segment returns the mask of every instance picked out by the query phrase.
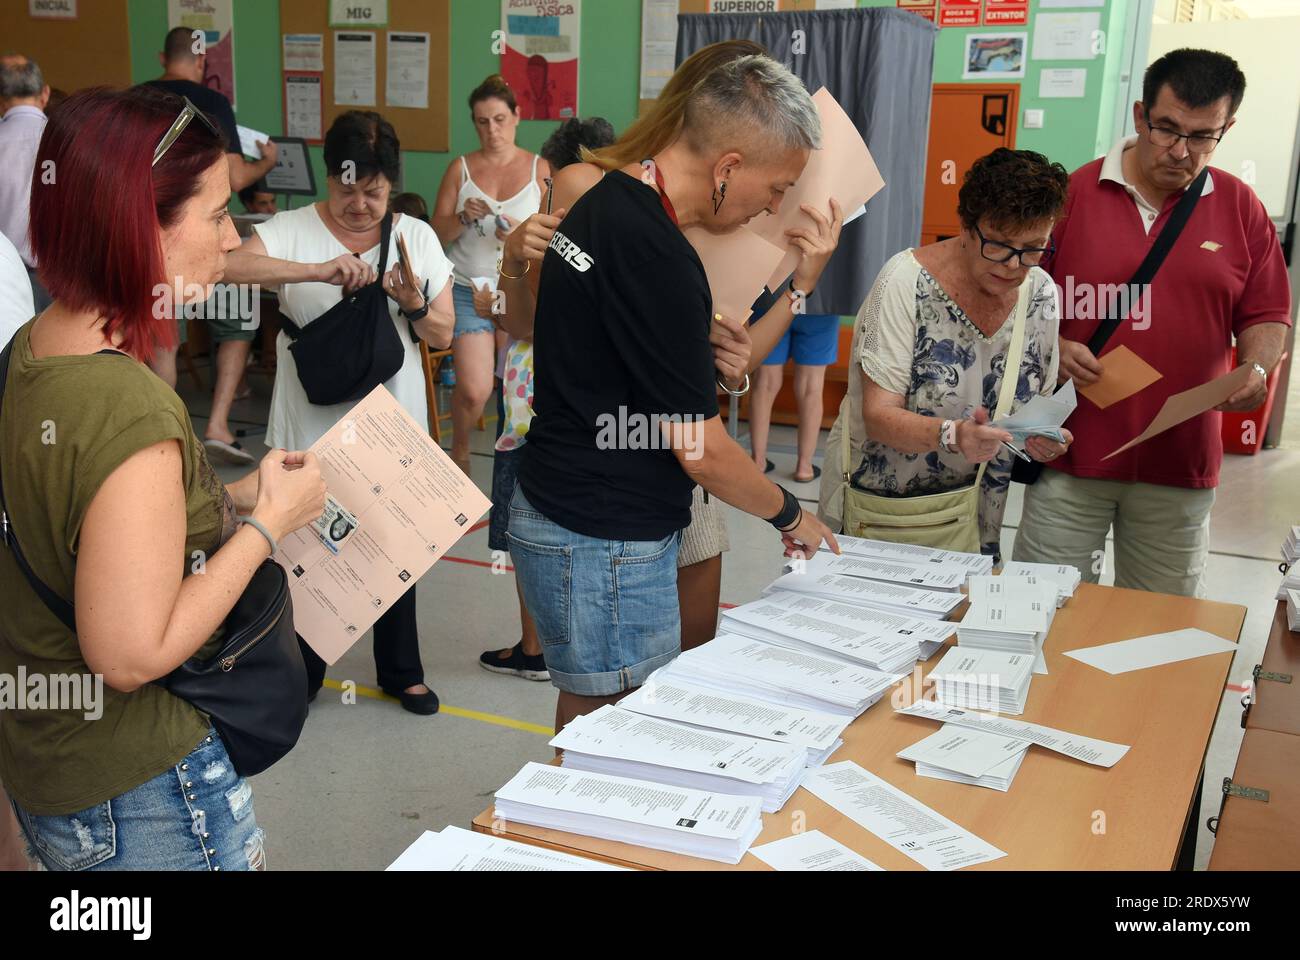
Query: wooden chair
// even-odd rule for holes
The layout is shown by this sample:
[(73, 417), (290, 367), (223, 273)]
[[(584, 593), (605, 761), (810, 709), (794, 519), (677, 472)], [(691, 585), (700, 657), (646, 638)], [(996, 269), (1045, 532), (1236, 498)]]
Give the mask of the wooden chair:
[[(441, 415), (438, 404), (438, 379), (443, 361), (452, 356), (452, 350), (431, 351), (426, 342), (420, 341), (420, 349), (425, 381), (429, 431), (435, 442), (441, 445), (442, 439), (441, 421), (450, 419), (450, 415)], [(476, 427), (481, 431), (486, 429), (485, 419), (481, 414)]]

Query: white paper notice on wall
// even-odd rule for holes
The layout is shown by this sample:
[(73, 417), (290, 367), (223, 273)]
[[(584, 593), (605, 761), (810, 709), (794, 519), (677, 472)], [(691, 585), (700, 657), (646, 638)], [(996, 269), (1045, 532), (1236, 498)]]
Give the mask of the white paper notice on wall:
[(43, 19), (76, 19), (78, 15), (77, 6), (77, 0), (29, 0), (29, 14), (32, 18)]
[(1071, 12), (1067, 13), (1040, 13), (1035, 17), (1032, 53), (1032, 60), (1092, 60), (1105, 50), (1105, 39), (1100, 29), (1100, 13), (1090, 12)]
[(1040, 75), (1039, 98), (1081, 98), (1085, 96), (1087, 72), (1086, 68), (1044, 68)]

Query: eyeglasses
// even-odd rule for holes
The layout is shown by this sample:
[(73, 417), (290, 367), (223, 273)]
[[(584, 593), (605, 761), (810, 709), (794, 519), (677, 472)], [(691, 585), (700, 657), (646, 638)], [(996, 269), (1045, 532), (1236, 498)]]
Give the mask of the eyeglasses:
[(1148, 131), (1148, 137), (1154, 145), (1164, 148), (1170, 148), (1176, 145), (1179, 140), (1186, 140), (1189, 154), (1201, 155), (1208, 154), (1215, 149), (1222, 138), (1222, 133), (1218, 136), (1213, 136), (1202, 134), (1183, 134), (1169, 128), (1152, 125), (1148, 115), (1144, 112), (1144, 121)]
[(1055, 251), (1054, 241), (1050, 240), (1046, 248), (1016, 248), (1002, 242), (986, 238), (976, 224), (974, 229), (981, 242), (981, 255), (984, 259), (997, 263), (1007, 263), (1014, 257), (1018, 257), (1018, 261), (1021, 266), (1036, 266)]
[(184, 131), (197, 116), (214, 135), (221, 137), (220, 131), (210, 119), (186, 97), (182, 97), (184, 106), (180, 114), (156, 147), (151, 166), (155, 166), (177, 140)]

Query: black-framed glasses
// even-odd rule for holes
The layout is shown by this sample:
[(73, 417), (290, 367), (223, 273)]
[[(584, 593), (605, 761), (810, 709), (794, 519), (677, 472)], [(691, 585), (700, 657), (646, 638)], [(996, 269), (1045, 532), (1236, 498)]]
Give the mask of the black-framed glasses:
[(1221, 140), (1226, 127), (1216, 136), (1201, 134), (1183, 134), (1169, 128), (1153, 125), (1144, 107), (1144, 122), (1148, 130), (1148, 137), (1153, 144), (1162, 148), (1171, 148), (1177, 144), (1179, 140), (1185, 140), (1189, 154), (1202, 155), (1212, 152)]
[(1017, 248), (999, 241), (987, 239), (976, 224), (974, 229), (981, 242), (981, 256), (985, 259), (999, 264), (1008, 262), (1015, 256), (1021, 266), (1037, 266), (1047, 257), (1054, 253), (1054, 242), (1050, 238), (1047, 248)]
[(220, 137), (221, 133), (217, 126), (197, 107), (186, 97), (182, 97), (184, 106), (180, 114), (156, 147), (151, 166), (155, 166), (177, 140), (187, 127), (197, 116), (214, 135)]

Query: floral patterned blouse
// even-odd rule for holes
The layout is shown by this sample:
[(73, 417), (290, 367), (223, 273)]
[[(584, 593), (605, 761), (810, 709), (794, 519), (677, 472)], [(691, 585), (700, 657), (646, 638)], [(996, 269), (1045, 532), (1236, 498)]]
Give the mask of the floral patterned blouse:
[[(1013, 329), (1014, 309), (993, 337), (986, 337), (908, 249), (894, 256), (883, 268), (859, 314), (859, 362), (864, 375), (883, 389), (904, 396), (907, 411), (941, 419), (961, 419), (982, 405), (994, 416)], [(867, 436), (851, 482), (858, 488), (877, 495), (907, 497), (952, 491), (973, 484), (978, 468), (962, 456), (936, 449), (922, 454), (904, 453)], [(1056, 286), (1042, 269), (1033, 267), (1030, 274), (1034, 285), (1027, 313), (1023, 356), (1011, 412), (1015, 412), (1035, 395), (1054, 393), (1057, 375), (1059, 311)], [(982, 553), (998, 557), (1001, 527), (1009, 488), (1013, 455), (1004, 449), (985, 469), (978, 512)]]

